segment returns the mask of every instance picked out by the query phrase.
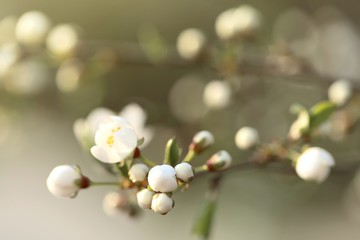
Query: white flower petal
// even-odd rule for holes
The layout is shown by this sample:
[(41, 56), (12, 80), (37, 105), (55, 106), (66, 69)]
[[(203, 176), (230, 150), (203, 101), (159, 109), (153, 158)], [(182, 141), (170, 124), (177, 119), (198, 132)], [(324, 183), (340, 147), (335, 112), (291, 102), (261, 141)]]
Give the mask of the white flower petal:
[(138, 139), (135, 131), (131, 128), (123, 128), (115, 134), (114, 141), (114, 147), (119, 156), (126, 158), (130, 156), (134, 151), (137, 146)]
[(115, 163), (120, 162), (125, 159), (123, 158), (118, 154), (117, 153), (114, 148), (108, 147), (93, 146), (90, 151), (93, 156), (100, 161), (107, 163)]

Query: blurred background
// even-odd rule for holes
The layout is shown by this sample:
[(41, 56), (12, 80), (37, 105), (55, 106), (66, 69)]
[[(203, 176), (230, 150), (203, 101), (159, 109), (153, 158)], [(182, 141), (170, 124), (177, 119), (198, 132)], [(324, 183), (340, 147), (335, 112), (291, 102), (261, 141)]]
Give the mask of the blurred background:
[[(176, 135), (182, 148), (186, 148), (195, 132), (205, 129), (213, 132), (217, 140), (213, 150), (227, 149), (233, 156), (235, 162), (246, 161), (252, 154), (235, 148), (234, 135), (242, 125), (257, 128), (262, 142), (285, 138), (295, 117), (289, 113), (289, 106), (296, 101), (308, 107), (327, 98), (327, 87), (331, 82), (340, 78), (347, 78), (357, 87), (360, 83), (360, 19), (356, 1), (298, 1), (292, 0), (256, 1), (162, 1), (91, 0), (83, 1), (0, 0), (0, 190), (0, 239), (121, 239), (196, 239), (191, 233), (192, 225), (207, 188), (207, 178), (195, 181), (186, 193), (175, 195), (176, 207), (165, 217), (145, 210), (139, 218), (134, 219), (124, 215), (108, 217), (102, 207), (103, 196), (114, 189), (106, 187), (83, 191), (73, 200), (61, 200), (54, 198), (47, 190), (45, 181), (52, 168), (60, 164), (79, 164), (86, 175), (95, 180), (115, 179), (93, 162), (87, 152), (82, 150), (73, 133), (73, 124), (76, 119), (85, 117), (95, 107), (103, 106), (118, 112), (129, 103), (136, 102), (147, 111), (147, 124), (153, 127), (155, 134), (144, 150), (148, 157), (160, 163), (163, 158), (164, 146), (169, 138)], [(212, 239), (247, 239), (258, 240), (301, 239), (354, 240), (360, 238), (360, 175), (355, 168), (336, 172), (322, 185), (300, 181), (296, 175), (267, 171), (263, 169), (230, 173), (224, 180), (213, 228)], [(220, 69), (212, 61), (184, 61), (174, 50), (179, 33), (186, 28), (197, 28), (203, 31), (209, 44), (220, 45), (214, 29), (215, 21), (219, 13), (242, 4), (250, 4), (261, 13), (262, 25), (255, 40), (241, 44), (241, 51), (252, 63), (271, 64), (266, 72), (256, 68)], [(19, 34), (14, 34), (18, 19), (24, 12), (38, 10), (47, 15), (52, 25), (70, 23), (74, 30), (62, 30), (72, 35), (51, 43), (48, 37), (47, 43), (18, 42)], [(331, 138), (319, 138), (313, 143), (330, 151), (334, 156), (339, 167), (359, 161), (360, 141), (359, 129), (355, 129), (344, 138), (337, 131)], [(216, 87), (210, 95), (225, 102), (219, 106), (204, 96), (204, 90), (212, 80), (224, 80), (228, 82), (231, 90)], [(68, 44), (73, 52), (62, 54)], [(358, 103), (351, 108), (358, 112), (360, 108)], [(207, 154), (197, 161), (206, 160)], [(76, 49), (70, 47), (76, 41)], [(343, 121), (337, 120), (339, 128)]]

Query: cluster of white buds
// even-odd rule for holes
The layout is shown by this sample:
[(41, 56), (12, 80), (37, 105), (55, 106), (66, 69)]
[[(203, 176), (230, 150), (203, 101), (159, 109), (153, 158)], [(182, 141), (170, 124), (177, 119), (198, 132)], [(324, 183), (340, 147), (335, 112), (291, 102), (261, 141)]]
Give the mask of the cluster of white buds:
[(314, 181), (320, 183), (326, 180), (330, 172), (331, 168), (335, 165), (335, 161), (332, 155), (327, 151), (321, 148), (317, 147), (312, 147), (307, 149), (298, 157), (296, 161), (296, 165), (295, 169), (299, 177), (307, 181)]
[(232, 8), (227, 10), (223, 12), (217, 17), (215, 25), (215, 29), (216, 33), (220, 39), (225, 40), (231, 40), (235, 38), (242, 37), (249, 37), (254, 35), (258, 30), (261, 24), (261, 15), (259, 11), (251, 6), (247, 5), (243, 5), (236, 8)]
[(50, 173), (47, 179), (47, 186), (49, 191), (55, 196), (59, 198), (72, 198), (76, 196), (79, 190), (85, 188), (89, 187), (91, 182), (87, 177), (83, 176), (79, 167), (72, 165), (61, 165), (54, 168)]
[(147, 175), (149, 171), (149, 167), (144, 164), (136, 163), (138, 164), (134, 164), (130, 169), (128, 173), (129, 175), (130, 180), (135, 183), (137, 182), (141, 182), (145, 180), (146, 180)]
[(235, 136), (235, 142), (237, 147), (244, 150), (249, 149), (256, 146), (259, 142), (259, 135), (257, 130), (253, 128), (249, 127), (241, 127), (237, 132)]

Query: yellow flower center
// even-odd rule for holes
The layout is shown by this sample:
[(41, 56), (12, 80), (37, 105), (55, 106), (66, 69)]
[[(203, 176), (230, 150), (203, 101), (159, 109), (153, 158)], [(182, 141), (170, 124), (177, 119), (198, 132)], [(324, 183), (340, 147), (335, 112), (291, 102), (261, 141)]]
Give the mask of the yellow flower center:
[(112, 147), (114, 143), (114, 134), (120, 130), (120, 127), (115, 127), (117, 128), (112, 129), (112, 133), (113, 133), (112, 135), (108, 137), (107, 142), (107, 144), (110, 146), (108, 147)]

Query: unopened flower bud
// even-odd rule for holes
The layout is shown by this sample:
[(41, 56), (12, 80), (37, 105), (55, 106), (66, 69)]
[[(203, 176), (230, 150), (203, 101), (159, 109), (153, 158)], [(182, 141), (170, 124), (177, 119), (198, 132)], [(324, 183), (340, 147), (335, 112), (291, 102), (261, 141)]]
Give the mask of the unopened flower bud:
[(352, 93), (352, 87), (350, 82), (346, 80), (339, 80), (333, 83), (332, 83), (328, 90), (328, 96), (329, 100), (337, 105), (341, 106), (345, 104), (351, 97)]
[(82, 188), (87, 188), (90, 184), (90, 180), (86, 177), (82, 175), (80, 170), (78, 166), (68, 165), (61, 165), (54, 168), (50, 173), (47, 179), (47, 186), (49, 191), (55, 196), (59, 198), (72, 198), (76, 196), (78, 191)]
[(73, 25), (69, 24), (62, 24), (55, 26), (50, 32), (46, 41), (48, 49), (53, 56), (63, 59), (63, 58), (67, 58), (73, 55), (78, 45), (79, 39), (79, 35), (78, 31)]
[(103, 208), (105, 213), (110, 216), (113, 216), (119, 213), (119, 211), (125, 209), (126, 205), (127, 207), (128, 200), (126, 195), (122, 192), (112, 192), (107, 194), (106, 194), (103, 200)]
[(188, 182), (191, 181), (194, 176), (194, 171), (192, 167), (189, 163), (184, 162), (179, 164), (175, 165), (176, 177), (179, 179), (184, 182)]
[(335, 161), (332, 155), (327, 151), (321, 148), (317, 147), (311, 147), (304, 151), (299, 157), (296, 162), (296, 171), (299, 177), (307, 181), (314, 181), (320, 183), (324, 181), (328, 176), (330, 172), (331, 167), (335, 166)]
[(212, 133), (208, 131), (201, 131), (197, 133), (193, 136), (192, 143), (189, 148), (197, 153), (199, 153), (205, 150), (214, 144), (214, 137)]
[(48, 17), (44, 14), (38, 11), (31, 11), (23, 14), (19, 19), (16, 26), (15, 32), (17, 40), (21, 43), (28, 46), (38, 46), (42, 44), (45, 40), (47, 34), (50, 28), (50, 21)]
[(152, 189), (157, 192), (172, 192), (176, 190), (178, 186), (177, 182), (175, 169), (172, 166), (164, 164), (165, 165), (161, 165), (153, 167), (149, 172), (148, 177), (148, 181), (151, 188)]
[(254, 147), (259, 141), (259, 137), (258, 132), (256, 129), (249, 127), (244, 127), (240, 129), (239, 129), (235, 136), (235, 140), (236, 146), (240, 149), (248, 149)]
[(192, 28), (191, 29), (187, 29), (181, 32), (178, 37), (177, 42), (177, 50), (179, 54), (179, 55), (185, 59), (190, 60), (196, 59), (203, 51), (205, 47), (206, 43), (206, 38), (202, 31)]
[(150, 209), (151, 207), (152, 200), (155, 193), (154, 192), (147, 189), (143, 189), (137, 193), (137, 201), (139, 206), (144, 209)]
[(135, 183), (136, 182), (141, 182), (145, 180), (146, 178), (147, 173), (149, 172), (149, 168), (144, 164), (134, 164), (130, 169), (128, 173), (129, 175), (130, 180)]
[(163, 215), (167, 214), (173, 207), (174, 206), (174, 202), (173, 199), (166, 194), (164, 193), (159, 193), (154, 195), (152, 201), (151, 205), (151, 209), (155, 212)]
[(232, 161), (232, 157), (231, 156), (227, 151), (223, 150), (220, 151), (211, 156), (209, 160), (207, 160), (206, 165), (209, 171), (220, 171), (225, 169), (229, 167)]
[(231, 100), (232, 92), (230, 85), (227, 82), (223, 81), (216, 80), (209, 82), (204, 89), (203, 98), (204, 103), (211, 109), (217, 110), (222, 109), (228, 106)]

